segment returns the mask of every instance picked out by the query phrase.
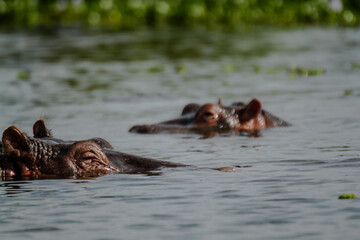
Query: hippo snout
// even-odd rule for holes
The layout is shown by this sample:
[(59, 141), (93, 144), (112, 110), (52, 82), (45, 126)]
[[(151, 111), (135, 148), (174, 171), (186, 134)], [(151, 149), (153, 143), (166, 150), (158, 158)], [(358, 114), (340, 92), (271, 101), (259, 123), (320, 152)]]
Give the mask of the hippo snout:
[(158, 131), (158, 127), (157, 127), (154, 125), (136, 125), (129, 129), (129, 132), (134, 133), (140, 133), (144, 134), (149, 133), (156, 133)]

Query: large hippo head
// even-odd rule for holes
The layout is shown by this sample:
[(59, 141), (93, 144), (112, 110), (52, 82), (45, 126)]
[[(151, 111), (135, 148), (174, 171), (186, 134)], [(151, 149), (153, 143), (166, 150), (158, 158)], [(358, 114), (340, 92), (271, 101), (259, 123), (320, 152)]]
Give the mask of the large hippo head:
[(161, 132), (178, 133), (196, 132), (201, 133), (208, 131), (214, 132), (215, 131), (237, 130), (244, 131), (254, 131), (279, 126), (289, 126), (288, 123), (262, 109), (262, 105), (260, 101), (256, 99), (252, 99), (247, 105), (241, 102), (236, 102), (228, 106), (222, 105), (220, 100), (217, 104), (208, 103), (203, 105), (192, 103), (185, 106), (182, 111), (180, 118), (178, 118), (150, 125), (135, 125), (128, 131), (138, 133), (157, 133)]
[(20, 129), (15, 126), (11, 126), (4, 131), (2, 138), (3, 151), (0, 164), (3, 176), (61, 176), (65, 177), (69, 176), (88, 177), (101, 175), (118, 170), (111, 166), (109, 161), (106, 155), (100, 146), (92, 141), (88, 140), (68, 143), (64, 142), (59, 142), (49, 139), (31, 138), (24, 134)]
[(177, 167), (186, 165), (135, 156), (113, 150), (111, 144), (107, 141), (101, 138), (92, 138), (87, 140), (73, 141), (66, 141), (52, 137), (43, 120), (39, 120), (34, 124), (33, 129), (34, 137), (29, 137), (16, 126), (10, 126), (4, 131), (0, 148), (0, 177), (5, 180), (16, 178), (85, 178), (96, 177), (111, 173), (128, 173), (130, 174), (139, 173), (154, 174), (150, 171), (157, 170), (162, 167)]

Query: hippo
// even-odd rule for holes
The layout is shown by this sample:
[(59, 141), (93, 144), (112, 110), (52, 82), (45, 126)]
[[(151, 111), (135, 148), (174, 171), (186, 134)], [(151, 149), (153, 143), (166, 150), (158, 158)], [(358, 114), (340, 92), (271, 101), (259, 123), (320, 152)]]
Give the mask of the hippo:
[(217, 133), (233, 131), (242, 133), (246, 132), (250, 134), (250, 136), (257, 136), (259, 130), (275, 127), (286, 126), (290, 126), (290, 124), (262, 109), (262, 103), (257, 99), (253, 99), (247, 104), (240, 102), (235, 102), (228, 106), (221, 104), (221, 98), (217, 104), (207, 103), (208, 104), (201, 105), (194, 103), (187, 104), (183, 109), (180, 117), (178, 118), (150, 125), (136, 125), (130, 128), (128, 132), (145, 134), (166, 132), (169, 133), (198, 133), (200, 134)]
[[(3, 180), (22, 179), (53, 178), (93, 178), (112, 173), (136, 174), (137, 173), (150, 174), (154, 171), (166, 167), (173, 168), (191, 166), (182, 164), (141, 157), (120, 152), (113, 150), (112, 145), (102, 138), (95, 138), (77, 141), (66, 141), (52, 137), (43, 120), (38, 120), (33, 127), (34, 137), (28, 136), (15, 126), (10, 126), (3, 132), (2, 141), (2, 146), (0, 152), (0, 175)], [(223, 167), (215, 170), (224, 171), (234, 171), (233, 167)]]
[[(66, 141), (59, 139), (53, 137), (50, 130), (47, 127), (44, 120), (40, 119), (34, 123), (33, 128), (33, 134), (34, 138), (40, 138), (44, 140), (53, 141), (57, 143), (67, 143), (67, 144), (71, 143), (75, 143), (75, 141)], [(92, 138), (86, 140), (89, 141), (93, 142), (97, 144), (103, 149), (113, 149), (113, 146), (106, 140), (102, 138)]]

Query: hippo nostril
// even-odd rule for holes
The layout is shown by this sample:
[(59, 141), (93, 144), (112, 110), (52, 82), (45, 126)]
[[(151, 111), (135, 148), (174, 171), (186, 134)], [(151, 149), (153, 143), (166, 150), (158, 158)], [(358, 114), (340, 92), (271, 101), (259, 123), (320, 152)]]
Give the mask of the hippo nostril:
[(156, 132), (156, 126), (150, 125), (137, 125), (130, 128), (129, 132), (134, 133), (152, 133)]
[(139, 125), (138, 125), (131, 127), (129, 130), (129, 132), (133, 133), (140, 132), (142, 127)]
[(136, 125), (132, 127), (129, 129), (129, 132), (133, 132), (131, 133), (136, 132), (137, 132), (139, 128), (139, 125)]

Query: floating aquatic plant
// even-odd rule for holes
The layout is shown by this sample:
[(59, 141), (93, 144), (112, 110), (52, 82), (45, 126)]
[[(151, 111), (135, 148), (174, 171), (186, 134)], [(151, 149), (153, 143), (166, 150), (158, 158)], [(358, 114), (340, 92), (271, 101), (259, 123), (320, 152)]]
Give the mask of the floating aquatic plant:
[(360, 69), (360, 63), (352, 63), (351, 67), (353, 68), (351, 69)]
[(347, 89), (345, 90), (344, 91), (344, 96), (348, 96), (353, 94), (353, 90), (351, 89)]
[(147, 69), (147, 72), (150, 73), (154, 73), (163, 72), (164, 70), (164, 66), (160, 65), (158, 66), (154, 66)]
[(187, 72), (187, 68), (183, 65), (179, 65), (175, 66), (175, 71), (178, 73), (182, 73)]
[(339, 196), (338, 199), (355, 199), (358, 197), (354, 194), (343, 194)]
[(226, 73), (228, 73), (235, 72), (237, 69), (235, 65), (231, 64), (224, 64), (222, 67), (222, 71)]
[(29, 70), (21, 70), (17, 72), (17, 78), (22, 80), (26, 80), (30, 79), (30, 75), (31, 75)]
[(325, 73), (325, 69), (320, 67), (318, 68), (306, 68), (295, 66), (293, 66), (289, 68), (289, 72), (292, 73), (296, 73), (298, 75), (310, 76), (314, 76), (321, 75)]

